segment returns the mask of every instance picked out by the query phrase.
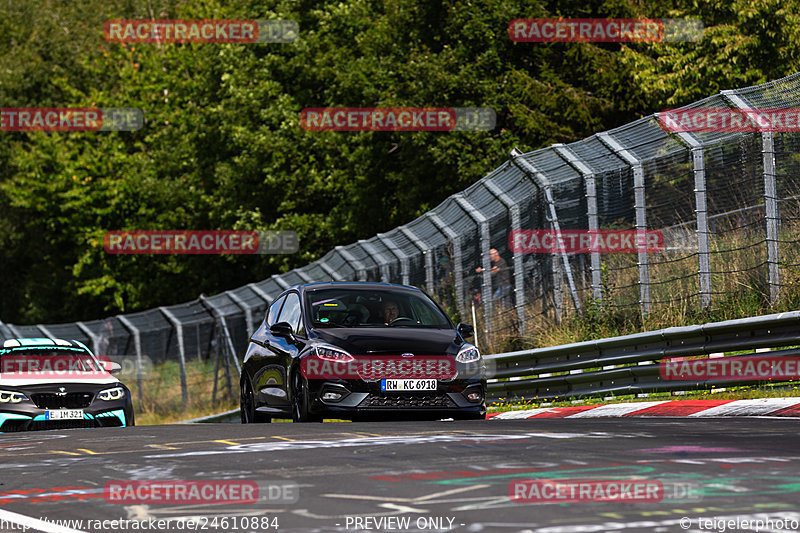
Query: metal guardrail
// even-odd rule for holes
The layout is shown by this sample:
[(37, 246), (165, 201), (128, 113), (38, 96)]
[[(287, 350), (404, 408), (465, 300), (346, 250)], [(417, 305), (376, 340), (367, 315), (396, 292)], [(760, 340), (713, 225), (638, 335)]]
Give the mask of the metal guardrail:
[(766, 382), (724, 379), (703, 381), (665, 380), (660, 377), (658, 360), (671, 357), (691, 357), (727, 352), (793, 347), (768, 353), (771, 357), (794, 356), (800, 355), (800, 311), (789, 312), (683, 327), (673, 327), (654, 331), (558, 346), (490, 355), (485, 356), (489, 375), (488, 396), (495, 399), (501, 397), (519, 397), (547, 399), (593, 396), (603, 394), (629, 394), (650, 392), (703, 390), (722, 386), (755, 384)]

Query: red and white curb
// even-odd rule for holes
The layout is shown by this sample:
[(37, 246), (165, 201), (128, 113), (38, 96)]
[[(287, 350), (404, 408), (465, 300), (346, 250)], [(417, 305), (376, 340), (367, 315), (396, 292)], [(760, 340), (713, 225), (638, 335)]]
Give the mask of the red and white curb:
[(697, 400), (636, 402), (604, 405), (590, 405), (544, 408), (486, 414), (489, 419), (575, 418), (628, 417), (713, 417), (736, 416), (769, 416), (800, 417), (800, 397), (783, 397), (736, 400)]

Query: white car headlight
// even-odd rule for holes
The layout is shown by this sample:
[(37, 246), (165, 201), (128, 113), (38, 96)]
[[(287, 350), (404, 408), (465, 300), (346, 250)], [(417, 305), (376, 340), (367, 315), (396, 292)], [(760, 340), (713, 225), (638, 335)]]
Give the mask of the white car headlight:
[(346, 362), (354, 360), (353, 356), (347, 352), (334, 346), (328, 345), (315, 345), (315, 351), (318, 357), (325, 360), (340, 362)]
[(27, 401), (29, 399), (23, 394), (18, 392), (10, 391), (0, 390), (0, 403), (10, 403), (14, 404), (19, 403), (23, 401)]
[(102, 391), (98, 394), (98, 398), (105, 401), (112, 401), (121, 399), (125, 397), (125, 390), (121, 387), (116, 387), (108, 389)]
[(458, 353), (456, 357), (456, 361), (463, 363), (470, 363), (475, 362), (481, 359), (481, 356), (478, 349), (473, 345), (469, 344), (465, 344)]

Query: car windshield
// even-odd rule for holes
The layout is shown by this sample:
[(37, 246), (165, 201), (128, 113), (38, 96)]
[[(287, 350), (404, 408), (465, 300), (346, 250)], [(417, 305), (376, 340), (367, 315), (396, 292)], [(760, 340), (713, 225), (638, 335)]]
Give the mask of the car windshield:
[(332, 288), (307, 291), (306, 298), (310, 312), (312, 325), (317, 328), (346, 327), (350, 328), (373, 327), (403, 327), (449, 329), (453, 327), (448, 319), (441, 311), (426, 295), (417, 292), (380, 289), (354, 288)]

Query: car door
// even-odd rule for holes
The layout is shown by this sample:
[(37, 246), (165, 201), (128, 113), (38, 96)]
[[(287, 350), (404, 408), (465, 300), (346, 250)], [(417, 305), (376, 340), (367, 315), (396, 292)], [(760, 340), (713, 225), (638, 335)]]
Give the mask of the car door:
[(288, 404), (290, 400), (291, 377), (290, 373), (293, 363), (307, 342), (305, 327), (302, 315), (302, 308), (299, 294), (293, 291), (286, 295), (286, 300), (277, 319), (278, 323), (282, 322), (290, 324), (292, 337), (283, 337), (273, 336), (271, 348), (277, 362), (282, 368), (285, 377), (283, 384), (284, 397)]
[(247, 352), (245, 356), (243, 369), (250, 378), (256, 398), (257, 405), (265, 405), (271, 407), (282, 408), (288, 405), (285, 396), (285, 373), (273, 347), (276, 339), (270, 332), (270, 326), (278, 321), (278, 317), (286, 299), (285, 294), (274, 301), (269, 308), (264, 320), (251, 337)]

